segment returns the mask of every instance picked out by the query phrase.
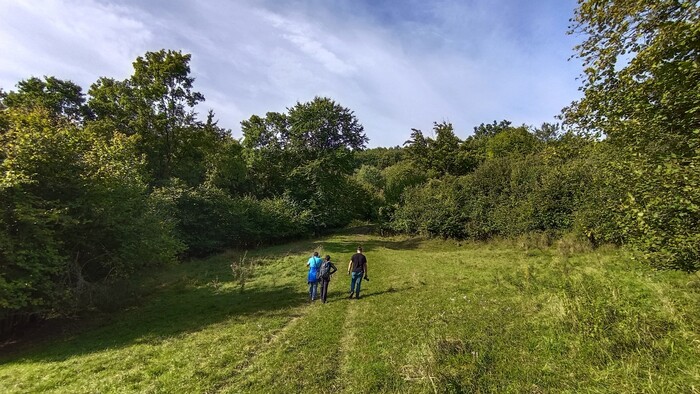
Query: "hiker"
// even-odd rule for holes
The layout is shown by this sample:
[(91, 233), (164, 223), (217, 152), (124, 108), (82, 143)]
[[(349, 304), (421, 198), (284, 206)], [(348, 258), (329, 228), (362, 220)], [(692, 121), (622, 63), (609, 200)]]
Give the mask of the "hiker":
[(327, 302), (327, 297), (328, 287), (331, 277), (331, 275), (337, 271), (336, 267), (331, 261), (330, 255), (325, 255), (325, 262), (323, 262), (320, 269), (321, 287), (321, 299), (324, 304)]
[(317, 293), (318, 284), (319, 276), (319, 271), (322, 261), (317, 251), (316, 250), (306, 264), (309, 268), (307, 279), (309, 286), (309, 293), (310, 301), (314, 301), (316, 297)]
[(358, 247), (356, 253), (352, 256), (348, 266), (348, 274), (351, 274), (350, 293), (349, 298), (353, 298), (360, 299), (360, 291), (362, 279), (369, 280), (367, 274), (367, 259), (362, 253), (362, 247)]

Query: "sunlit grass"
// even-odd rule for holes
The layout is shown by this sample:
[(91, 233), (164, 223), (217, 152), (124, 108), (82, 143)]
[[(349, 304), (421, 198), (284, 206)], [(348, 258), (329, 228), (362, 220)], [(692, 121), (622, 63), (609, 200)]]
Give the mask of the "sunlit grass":
[[(0, 392), (296, 392), (314, 390), (325, 392), (694, 392), (700, 391), (700, 278), (676, 272), (658, 272), (637, 264), (613, 248), (579, 253), (570, 247), (528, 248), (515, 242), (479, 244), (345, 233), (320, 240), (275, 246), (243, 254), (230, 253), (182, 265), (143, 283), (162, 283), (140, 306), (115, 314), (111, 323), (0, 358)], [(331, 281), (329, 304), (307, 302), (304, 261), (315, 248), (332, 256), (340, 270)], [(371, 281), (363, 283), (363, 300), (346, 300), (349, 282), (344, 270), (357, 243), (366, 247)], [(247, 267), (245, 277), (234, 277), (231, 264)]]

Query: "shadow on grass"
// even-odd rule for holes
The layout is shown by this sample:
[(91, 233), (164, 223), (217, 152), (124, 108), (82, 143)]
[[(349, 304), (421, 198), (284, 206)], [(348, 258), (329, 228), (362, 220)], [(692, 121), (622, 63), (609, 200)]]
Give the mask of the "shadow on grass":
[(393, 250), (414, 250), (419, 248), (424, 239), (421, 237), (415, 237), (398, 241), (388, 238), (382, 238), (377, 235), (377, 238), (365, 241), (360, 243), (348, 241), (327, 241), (315, 239), (302, 240), (282, 245), (274, 246), (268, 246), (246, 251), (238, 250), (230, 250), (221, 255), (231, 258), (240, 258), (243, 254), (247, 254), (248, 258), (252, 258), (279, 259), (289, 255), (307, 254), (310, 256), (313, 251), (323, 247), (323, 254), (329, 254), (333, 257), (333, 261), (337, 264), (347, 263), (345, 258), (349, 259), (350, 256), (355, 253), (357, 247), (362, 246), (365, 253), (381, 248)]
[(253, 289), (242, 292), (237, 289), (218, 290), (212, 287), (200, 287), (194, 288), (182, 286), (158, 294), (146, 305), (116, 314), (101, 327), (78, 330), (69, 338), (50, 340), (0, 356), (0, 363), (19, 360), (28, 361), (62, 361), (74, 356), (127, 346), (137, 343), (148, 343), (155, 344), (171, 337), (201, 330), (211, 325), (231, 319), (242, 320), (255, 315), (264, 314), (273, 314), (305, 304), (307, 300), (307, 294), (291, 287), (283, 287), (260, 290)]
[(324, 251), (342, 254), (353, 254), (358, 246), (362, 246), (365, 253), (381, 248), (395, 250), (413, 250), (419, 248), (424, 238), (417, 237), (399, 241), (388, 239), (382, 239), (370, 240), (359, 243), (346, 241), (340, 241), (318, 242), (317, 244), (323, 245)]
[(385, 294), (396, 293), (401, 292), (408, 291), (413, 289), (412, 285), (411, 287), (409, 287), (398, 289), (392, 288), (394, 287), (381, 291), (374, 291), (370, 290), (366, 291), (365, 290), (361, 291), (361, 299), (373, 297)]
[[(347, 283), (343, 282), (339, 287), (335, 289), (329, 290), (328, 298), (328, 302), (337, 302), (346, 300), (349, 301), (354, 301), (354, 299), (349, 299), (349, 287)], [(371, 289), (366, 289), (366, 288), (361, 291), (361, 299), (369, 298), (386, 294), (398, 293), (408, 291), (414, 289), (413, 285), (402, 288), (395, 288), (391, 287), (387, 289), (378, 291)]]
[[(48, 327), (36, 341), (29, 338), (20, 340), (16, 347), (12, 345), (1, 348), (0, 363), (18, 360), (36, 361), (47, 360), (58, 361), (111, 348), (125, 347), (137, 343), (157, 343), (167, 338), (200, 330), (217, 323), (232, 319), (244, 320), (248, 317), (260, 314), (275, 314), (307, 303), (308, 294), (299, 288), (286, 286), (261, 289), (254, 288), (241, 292), (236, 288), (218, 288), (200, 283), (227, 274), (229, 260), (241, 257), (246, 252), (230, 251), (213, 258), (194, 259), (173, 270), (172, 277), (166, 276), (165, 282), (157, 285), (162, 289), (148, 295), (146, 303), (128, 310), (82, 321), (75, 320), (67, 331), (62, 331), (66, 327)], [(247, 256), (252, 259), (258, 258), (273, 259), (288, 255), (309, 252), (322, 245), (325, 252), (337, 257), (333, 259), (341, 270), (358, 245), (350, 241), (319, 242), (309, 239), (272, 247), (264, 247), (250, 252)], [(399, 250), (415, 249), (420, 246), (422, 238), (414, 238), (397, 241), (377, 237), (361, 243), (367, 253), (380, 248)], [(349, 280), (333, 281), (329, 301), (339, 301), (346, 297)], [(391, 289), (375, 292), (369, 289), (363, 292), (363, 298), (402, 290)], [(193, 286), (177, 282), (182, 278), (199, 279), (199, 286)], [(227, 264), (214, 264), (211, 259), (219, 259)], [(201, 268), (206, 263), (212, 270)], [(356, 229), (347, 234), (356, 234)]]

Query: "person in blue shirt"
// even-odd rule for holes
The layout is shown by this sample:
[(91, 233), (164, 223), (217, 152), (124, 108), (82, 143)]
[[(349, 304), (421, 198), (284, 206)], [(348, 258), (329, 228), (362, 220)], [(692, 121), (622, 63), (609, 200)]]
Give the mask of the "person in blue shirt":
[(318, 282), (319, 280), (318, 275), (320, 267), (322, 263), (322, 260), (319, 256), (319, 254), (316, 250), (306, 264), (309, 268), (307, 279), (309, 286), (309, 293), (310, 301), (314, 301), (316, 297), (318, 288)]

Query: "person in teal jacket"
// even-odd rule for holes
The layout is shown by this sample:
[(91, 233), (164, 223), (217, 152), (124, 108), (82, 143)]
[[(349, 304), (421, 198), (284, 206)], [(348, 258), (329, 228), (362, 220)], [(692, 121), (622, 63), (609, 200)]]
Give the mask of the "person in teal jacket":
[(309, 285), (309, 295), (310, 301), (314, 301), (316, 298), (318, 287), (318, 282), (319, 280), (318, 275), (320, 267), (322, 263), (322, 260), (319, 256), (319, 254), (316, 250), (306, 264), (309, 268), (309, 273), (308, 271), (307, 281)]

